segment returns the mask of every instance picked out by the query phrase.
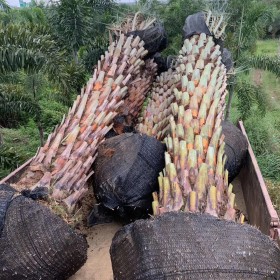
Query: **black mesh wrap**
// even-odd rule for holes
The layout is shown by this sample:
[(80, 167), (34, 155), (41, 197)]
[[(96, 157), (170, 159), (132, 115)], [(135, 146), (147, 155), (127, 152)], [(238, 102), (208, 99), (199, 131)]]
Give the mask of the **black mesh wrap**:
[(222, 59), (222, 61), (225, 66), (227, 71), (231, 70), (233, 66), (232, 54), (231, 53), (227, 48), (223, 48)]
[(98, 149), (98, 156), (94, 164), (94, 192), (98, 201), (108, 208), (114, 210), (120, 216), (124, 218), (134, 219), (148, 214), (151, 208), (152, 198), (152, 192), (158, 190), (158, 175), (164, 166), (164, 156), (165, 146), (155, 138), (140, 134), (126, 133), (106, 140)]
[(167, 71), (168, 69), (166, 58), (161, 56), (161, 53), (158, 52), (156, 53), (151, 57), (155, 60), (154, 61), (157, 65), (157, 74), (159, 75), (163, 72)]
[(129, 32), (125, 35), (129, 36), (131, 35), (135, 36), (139, 36), (145, 43), (144, 48), (149, 51), (149, 55), (152, 55), (163, 50), (167, 47), (167, 35), (165, 30), (163, 26), (160, 22), (158, 22), (153, 26), (144, 30), (138, 30)]
[(178, 212), (170, 212), (149, 220), (139, 220), (120, 229), (116, 234), (113, 239), (110, 251), (113, 270), (115, 280), (178, 280), (199, 279), (207, 280), (211, 279), (220, 280), (234, 280), (280, 279), (280, 250), (272, 240), (255, 228), (248, 225), (242, 225), (219, 219), (209, 215)]
[(4, 196), (9, 204), (6, 204), (4, 225), (0, 237), (0, 280), (21, 280), (25, 279), (32, 280), (55, 280), (66, 279), (75, 273), (85, 262), (87, 258), (87, 243), (84, 237), (76, 232), (60, 218), (50, 212), (48, 208), (30, 199), (17, 195), (11, 200), (10, 194), (15, 192), (10, 188), (5, 186), (6, 190), (1, 185), (0, 190), (0, 214), (3, 209)]
[(225, 136), (225, 153), (227, 157), (227, 159), (225, 167), (229, 172), (229, 182), (231, 182), (239, 173), (243, 165), (245, 164), (246, 160), (247, 153), (248, 147), (248, 143), (246, 138), (240, 130), (235, 125), (228, 121), (224, 121), (222, 124), (222, 132)]
[(0, 238), (2, 233), (2, 232), (5, 222), (6, 213), (11, 201), (12, 201), (13, 198), (15, 193), (15, 190), (10, 187), (6, 185), (2, 184), (1, 186), (0, 184)]
[(205, 22), (204, 12), (199, 12), (188, 16), (185, 21), (184, 28), (183, 26), (184, 35), (184, 39), (187, 39), (194, 35), (201, 35), (199, 34), (204, 33), (207, 35), (211, 35), (211, 33), (208, 28)]

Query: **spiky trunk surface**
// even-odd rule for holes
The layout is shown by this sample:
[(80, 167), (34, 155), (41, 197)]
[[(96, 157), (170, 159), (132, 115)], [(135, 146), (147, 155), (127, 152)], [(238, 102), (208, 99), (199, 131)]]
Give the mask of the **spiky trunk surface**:
[(128, 88), (128, 93), (124, 100), (124, 104), (119, 108), (118, 113), (122, 115), (131, 115), (134, 119), (138, 117), (139, 113), (140, 113), (147, 94), (151, 88), (151, 86), (155, 77), (157, 69), (157, 65), (151, 60), (149, 59), (145, 61), (145, 66), (141, 72), (129, 83)]
[[(17, 189), (28, 187), (34, 189), (41, 188), (45, 189), (53, 200), (67, 206), (69, 212), (73, 211), (77, 202), (83, 197), (87, 190), (86, 182), (92, 174), (91, 168), (92, 164), (96, 157), (96, 151), (99, 144), (103, 139), (105, 135), (112, 127), (113, 118), (121, 111), (121, 106), (125, 105), (128, 114), (137, 115), (137, 108), (142, 105), (142, 101), (145, 97), (156, 71), (156, 65), (151, 61), (147, 62), (149, 67), (145, 69), (143, 58), (147, 53), (144, 47), (144, 42), (138, 37), (133, 38), (132, 36), (126, 37), (122, 34), (116, 43), (111, 44), (104, 56), (101, 57), (93, 76), (77, 98), (74, 103), (67, 116), (63, 118), (61, 123), (49, 137), (44, 147), (40, 148), (26, 171), (16, 185)], [(140, 91), (136, 91), (133, 85), (138, 83), (142, 87)], [(125, 101), (123, 99), (128, 95)]]
[[(231, 220), (235, 220), (234, 197), (232, 186), (228, 186), (228, 173), (224, 168), (226, 159), (224, 155), (224, 138), (222, 134), (221, 122), (225, 106), (226, 86), (226, 70), (221, 61), (220, 47), (214, 43), (212, 37), (202, 34), (193, 36), (190, 40), (186, 39), (179, 56), (176, 76), (180, 78), (180, 83), (176, 84), (173, 90), (175, 98), (169, 109), (169, 100), (165, 98), (166, 106), (156, 106), (157, 110), (152, 119), (154, 123), (152, 134), (160, 138), (167, 135), (165, 139), (168, 150), (165, 155), (166, 161), (166, 166), (159, 178), (160, 191), (159, 196), (154, 192), (153, 210), (155, 215), (165, 212), (181, 210), (185, 211), (206, 213)], [(158, 92), (152, 102), (156, 100), (161, 100), (161, 94)], [(160, 121), (155, 120), (156, 113), (160, 117)], [(160, 126), (159, 122), (164, 120), (164, 125)], [(169, 119), (169, 127), (167, 127), (166, 119)], [(152, 116), (147, 107), (146, 112)], [(160, 115), (160, 112), (166, 112), (166, 114)], [(153, 108), (152, 104), (149, 108)]]
[(159, 76), (157, 78), (153, 85), (151, 92), (151, 99), (144, 111), (142, 117), (138, 119), (140, 123), (137, 128), (138, 132), (144, 133), (150, 136), (153, 136), (160, 140), (163, 140), (167, 134), (170, 127), (169, 122), (169, 117), (172, 112), (171, 105), (175, 98), (173, 90), (176, 86), (176, 83), (180, 82), (180, 75), (175, 71), (170, 69), (166, 72), (164, 72)]

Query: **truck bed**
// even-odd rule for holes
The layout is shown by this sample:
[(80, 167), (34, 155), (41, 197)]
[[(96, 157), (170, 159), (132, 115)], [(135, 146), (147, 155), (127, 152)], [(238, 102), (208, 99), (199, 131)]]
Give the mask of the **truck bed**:
[[(249, 142), (243, 123), (241, 121), (237, 124), (247, 139), (249, 144), (247, 160), (245, 165), (233, 182), (234, 189), (233, 190), (236, 195), (236, 208), (240, 210), (245, 216), (248, 223), (258, 228), (264, 233), (280, 243), (280, 227), (279, 218), (276, 211), (273, 206), (255, 156)], [(114, 235), (121, 226), (121, 224), (115, 223), (108, 223), (110, 224), (99, 225), (89, 228), (86, 231), (89, 246), (88, 253), (88, 259), (84, 266), (73, 276), (68, 280), (112, 280), (113, 276), (109, 251), (112, 239)], [(15, 183), (31, 160), (30, 160), (6, 177), (0, 183)]]

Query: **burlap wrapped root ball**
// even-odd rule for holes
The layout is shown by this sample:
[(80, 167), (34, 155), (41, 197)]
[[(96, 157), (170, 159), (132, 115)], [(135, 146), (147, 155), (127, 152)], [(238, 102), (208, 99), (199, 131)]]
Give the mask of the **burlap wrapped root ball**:
[(210, 215), (178, 212), (170, 212), (149, 220), (139, 220), (120, 229), (113, 239), (110, 251), (113, 270), (115, 280), (185, 280), (194, 279), (207, 280), (211, 279), (220, 280), (247, 280), (280, 279), (280, 251), (275, 242), (255, 228), (248, 225), (243, 225), (228, 221), (218, 219)]
[(98, 202), (114, 213), (125, 221), (130, 221), (135, 219), (148, 217), (148, 214), (151, 213), (152, 197), (152, 193), (158, 190), (158, 175), (162, 170), (164, 166), (164, 159), (165, 145), (154, 138), (141, 134), (127, 133), (108, 139), (98, 147), (98, 155), (93, 167), (94, 172), (93, 188)]
[(85, 262), (87, 258), (87, 250), (88, 246), (85, 237), (77, 233), (65, 222), (53, 213), (46, 207), (15, 192), (15, 190), (6, 185), (0, 185), (0, 280), (21, 280), (25, 279), (32, 280), (54, 280), (67, 279), (77, 271)]
[(233, 180), (239, 173), (246, 162), (248, 147), (248, 143), (246, 138), (242, 132), (235, 125), (228, 121), (224, 121), (222, 124), (222, 132), (225, 136), (225, 155), (227, 156), (227, 160), (225, 165), (225, 169), (227, 169), (229, 173), (229, 182), (232, 182)]

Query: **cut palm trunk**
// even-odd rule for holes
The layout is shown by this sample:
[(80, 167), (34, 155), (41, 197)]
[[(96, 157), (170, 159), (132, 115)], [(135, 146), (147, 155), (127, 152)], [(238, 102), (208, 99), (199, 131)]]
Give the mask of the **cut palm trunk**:
[(168, 71), (164, 72), (159, 76), (156, 79), (151, 90), (151, 98), (144, 111), (141, 118), (139, 118), (139, 125), (137, 126), (137, 130), (150, 136), (154, 136), (159, 140), (163, 140), (166, 136), (170, 127), (169, 120), (170, 114), (172, 113), (171, 104), (175, 99), (175, 95), (173, 91), (176, 87), (176, 83), (180, 81), (180, 74), (170, 69)]
[[(144, 48), (149, 57), (155, 52), (166, 47), (163, 43), (165, 39), (165, 31), (162, 24), (157, 19), (148, 17), (144, 14), (140, 12), (136, 12), (138, 13), (129, 15), (120, 22), (122, 23), (114, 23), (109, 28), (111, 40), (115, 39), (119, 40), (120, 36), (125, 33), (128, 36), (139, 37), (143, 40), (144, 44), (140, 49), (140, 50)], [(127, 93), (124, 99), (124, 105), (117, 110), (120, 115), (130, 116), (134, 119), (136, 119), (142, 107), (148, 92), (154, 80), (157, 70), (157, 64), (151, 59), (147, 59), (145, 62), (145, 67), (142, 67), (133, 80), (130, 81)]]
[[(178, 57), (176, 70), (172, 74), (181, 81), (173, 85), (173, 97), (170, 93), (171, 102), (163, 108), (157, 102), (161, 97), (158, 92), (165, 90), (160, 88), (146, 110), (146, 114), (151, 121), (144, 121), (144, 125), (140, 126), (141, 131), (164, 139), (167, 146), (167, 151), (165, 155), (165, 170), (160, 174), (159, 181), (160, 188), (158, 200), (154, 195), (153, 209), (155, 215), (171, 211), (201, 212), (232, 220), (236, 219), (234, 204), (235, 195), (231, 192), (232, 187), (228, 185), (228, 172), (225, 168), (226, 158), (224, 154), (225, 144), (221, 124), (225, 107), (226, 87), (226, 69), (222, 61), (220, 46), (215, 44), (213, 36), (202, 33), (198, 35), (193, 35), (186, 39)], [(211, 13), (204, 18), (211, 34), (218, 34), (219, 39), (222, 35), (224, 27), (219, 18), (211, 19)], [(166, 104), (169, 99), (165, 97)]]
[[(156, 71), (152, 62), (148, 62), (150, 67), (146, 70), (143, 69), (145, 63), (143, 59), (147, 52), (144, 48), (144, 42), (138, 37), (131, 36), (127, 37), (122, 34), (117, 42), (113, 43), (109, 46), (108, 51), (102, 56), (92, 77), (75, 101), (67, 116), (63, 118), (62, 122), (49, 137), (44, 147), (40, 148), (27, 169), (16, 184), (18, 190), (28, 187), (34, 192), (40, 190), (50, 197), (50, 205), (53, 209), (61, 206), (67, 210), (64, 218), (68, 218), (69, 214), (74, 212), (77, 202), (84, 196), (87, 191), (87, 187), (86, 182), (92, 174), (91, 168), (92, 164), (96, 157), (97, 148), (107, 132), (112, 128), (113, 118), (119, 113), (119, 109), (125, 104), (123, 100), (127, 93), (129, 83), (136, 83), (139, 79), (139, 74), (143, 79), (141, 83), (145, 88), (137, 95), (131, 95), (128, 104), (135, 102), (140, 105), (142, 98), (141, 94), (145, 95), (145, 91), (148, 90), (148, 86), (151, 81), (151, 77), (146, 77), (149, 70)], [(130, 106), (128, 113), (136, 114), (135, 110)]]
[(145, 61), (145, 67), (142, 67), (141, 72), (129, 83), (128, 88), (128, 92), (125, 98), (124, 97), (124, 102), (122, 106), (117, 110), (120, 115), (130, 116), (134, 119), (136, 119), (141, 111), (142, 106), (151, 87), (157, 70), (157, 65), (151, 60), (149, 59)]
[(186, 39), (179, 57), (181, 76), (181, 82), (173, 91), (177, 98), (171, 105), (171, 111), (169, 119), (170, 133), (165, 139), (168, 151), (166, 153), (166, 167), (159, 179), (162, 184), (162, 190), (159, 194), (159, 206), (158, 213), (181, 210), (195, 212), (206, 212), (216, 216), (235, 219), (233, 194), (227, 194), (228, 182), (227, 173), (224, 169), (225, 162), (224, 151), (224, 144), (221, 123), (225, 103), (226, 87), (226, 70), (221, 61), (220, 47), (214, 43), (213, 37), (203, 34), (193, 36), (191, 40)]

